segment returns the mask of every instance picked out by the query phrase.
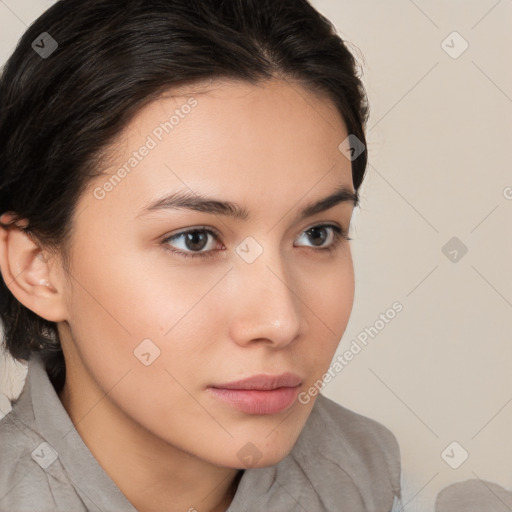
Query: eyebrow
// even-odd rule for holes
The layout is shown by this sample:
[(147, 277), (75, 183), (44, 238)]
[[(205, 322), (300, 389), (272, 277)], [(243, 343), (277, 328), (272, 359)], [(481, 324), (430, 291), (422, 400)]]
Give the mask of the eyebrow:
[[(250, 215), (248, 210), (235, 202), (218, 200), (188, 191), (184, 192), (175, 192), (153, 202), (142, 209), (136, 218), (155, 211), (179, 209), (185, 209), (210, 214), (227, 216), (242, 220), (248, 220)], [(359, 205), (359, 196), (358, 191), (353, 192), (343, 185), (336, 189), (331, 195), (317, 201), (309, 203), (298, 212), (298, 218), (303, 219), (325, 211), (341, 203), (352, 203), (355, 208)]]

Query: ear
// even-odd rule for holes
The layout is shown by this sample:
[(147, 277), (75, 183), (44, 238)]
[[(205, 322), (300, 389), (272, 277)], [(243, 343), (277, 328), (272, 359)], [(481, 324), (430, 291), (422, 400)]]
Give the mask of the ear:
[(43, 251), (30, 235), (21, 229), (27, 225), (26, 220), (13, 223), (14, 216), (9, 212), (0, 215), (0, 270), (5, 283), (11, 292), (19, 302), (39, 316), (47, 320), (57, 322), (66, 320), (67, 314), (65, 304), (63, 271), (58, 262), (51, 261), (47, 253)]

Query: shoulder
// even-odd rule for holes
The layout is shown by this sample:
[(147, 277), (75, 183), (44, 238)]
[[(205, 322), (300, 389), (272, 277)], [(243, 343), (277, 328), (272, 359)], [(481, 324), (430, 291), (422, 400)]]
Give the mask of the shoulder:
[(362, 497), (364, 502), (368, 504), (381, 501), (392, 503), (395, 496), (400, 497), (401, 464), (399, 446), (395, 437), (389, 429), (376, 421), (346, 408), (323, 395), (319, 394), (304, 430), (305, 443), (315, 447), (316, 455), (328, 460), (346, 479), (351, 481)]
[(400, 468), (400, 454), (398, 442), (393, 434), (388, 428), (374, 420), (346, 408), (323, 395), (319, 395), (315, 406), (319, 420), (328, 426), (330, 432), (335, 435), (338, 440), (347, 442), (346, 447), (350, 446), (352, 452), (359, 457), (368, 456), (372, 458), (378, 457), (384, 461), (390, 466)]
[(26, 461), (27, 455), (30, 457), (30, 450), (31, 442), (34, 438), (30, 427), (21, 422), (14, 411), (9, 411), (0, 421), (0, 451), (2, 454), (2, 462), (3, 470), (0, 474), (0, 483), (6, 475), (9, 468), (11, 469)]
[(0, 420), (0, 447), (2, 471), (0, 471), (0, 511), (33, 512), (41, 512), (45, 510), (55, 509), (55, 504), (49, 478), (44, 469), (44, 463), (38, 465), (37, 461), (45, 452), (44, 440), (39, 436), (33, 425), (24, 423), (16, 413), (16, 406), (15, 408)]
[(32, 487), (38, 479), (38, 488), (46, 485), (45, 480), (34, 467), (31, 452), (36, 448), (35, 437), (28, 426), (24, 425), (16, 416), (15, 412), (11, 411), (0, 420), (0, 452), (2, 456), (2, 470), (0, 474), (0, 510), (13, 510), (20, 505), (19, 499), (27, 490), (27, 486)]
[(395, 437), (386, 427), (371, 419), (354, 412), (319, 394), (307, 420), (290, 453), (275, 466), (247, 470), (241, 482), (242, 486), (236, 504), (252, 511), (258, 504), (258, 510), (274, 511), (291, 510), (313, 510), (319, 512), (337, 512), (341, 510), (353, 512), (388, 512), (398, 509), (400, 494), (400, 452)]

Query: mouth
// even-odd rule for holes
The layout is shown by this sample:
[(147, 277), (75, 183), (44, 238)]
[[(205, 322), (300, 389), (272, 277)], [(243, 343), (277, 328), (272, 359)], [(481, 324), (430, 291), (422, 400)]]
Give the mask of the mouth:
[(302, 381), (299, 376), (291, 373), (287, 373), (279, 375), (258, 375), (242, 380), (210, 386), (206, 389), (218, 399), (247, 414), (262, 415), (268, 415), (283, 412), (291, 407), (297, 397)]

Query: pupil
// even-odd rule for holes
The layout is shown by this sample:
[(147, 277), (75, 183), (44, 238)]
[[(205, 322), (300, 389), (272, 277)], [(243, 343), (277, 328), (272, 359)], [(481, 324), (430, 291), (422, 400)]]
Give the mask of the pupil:
[(197, 231), (195, 232), (191, 232), (186, 235), (186, 245), (188, 249), (193, 250), (199, 250), (203, 249), (206, 244), (207, 238), (206, 234), (202, 232)]
[[(311, 228), (310, 232), (313, 236), (312, 235), (313, 240), (312, 241), (314, 245), (323, 245), (326, 239), (326, 229), (321, 227)], [(321, 233), (320, 237), (316, 239), (320, 242), (318, 243), (314, 240), (319, 233)]]

